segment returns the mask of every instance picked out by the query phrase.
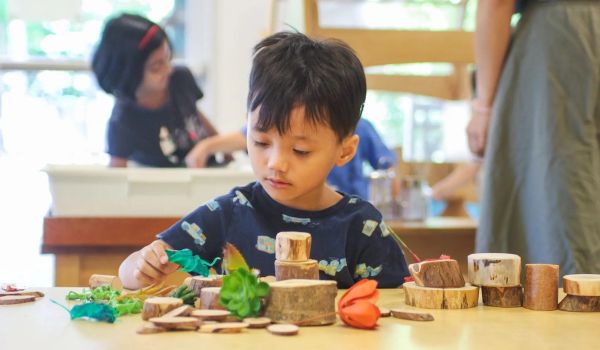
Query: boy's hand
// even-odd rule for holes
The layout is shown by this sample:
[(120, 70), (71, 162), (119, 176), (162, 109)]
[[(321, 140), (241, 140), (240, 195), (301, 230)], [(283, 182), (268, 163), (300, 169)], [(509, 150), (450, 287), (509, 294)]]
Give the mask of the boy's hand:
[(145, 285), (155, 283), (164, 280), (166, 276), (176, 271), (179, 266), (176, 264), (168, 262), (168, 257), (164, 249), (172, 249), (168, 244), (161, 240), (156, 240), (139, 251), (139, 256), (136, 262), (136, 266), (134, 272), (135, 279)]

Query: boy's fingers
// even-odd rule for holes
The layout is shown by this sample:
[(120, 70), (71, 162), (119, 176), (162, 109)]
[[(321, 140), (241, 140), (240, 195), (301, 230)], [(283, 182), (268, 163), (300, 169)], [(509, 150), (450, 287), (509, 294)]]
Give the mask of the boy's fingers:
[(142, 282), (143, 285), (149, 285), (155, 282), (155, 280), (151, 278), (138, 269), (135, 269), (134, 271), (134, 275), (135, 279), (141, 282)]
[[(151, 246), (152, 250), (158, 259), (161, 265), (162, 264), (167, 264), (168, 262), (168, 257), (163, 246), (160, 244), (152, 244)], [(162, 267), (158, 267), (161, 268), (162, 270)]]
[(141, 272), (145, 274), (147, 276), (155, 280), (164, 278), (166, 275), (166, 273), (143, 260), (139, 260), (137, 265), (137, 269)]

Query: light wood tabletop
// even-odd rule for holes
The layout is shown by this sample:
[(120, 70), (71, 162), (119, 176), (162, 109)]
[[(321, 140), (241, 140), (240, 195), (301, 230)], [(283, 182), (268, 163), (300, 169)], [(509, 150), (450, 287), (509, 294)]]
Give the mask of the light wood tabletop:
[(475, 308), (463, 310), (426, 310), (404, 306), (402, 289), (380, 290), (379, 306), (393, 308), (397, 307), (431, 313), (436, 319), (432, 322), (407, 321), (390, 317), (380, 319), (377, 330), (362, 330), (350, 328), (338, 321), (334, 326), (302, 327), (297, 336), (275, 336), (262, 329), (249, 329), (240, 334), (208, 334), (191, 331), (182, 331), (138, 336), (135, 331), (143, 324), (140, 315), (120, 317), (114, 324), (79, 320), (71, 321), (67, 312), (51, 302), (51, 298), (66, 305), (65, 296), (69, 290), (78, 290), (82, 288), (50, 288), (41, 290), (47, 295), (33, 303), (4, 306), (0, 306), (0, 348), (5, 349), (183, 349), (259, 349), (263, 350), (324, 349), (535, 349), (597, 349), (600, 344), (598, 329), (600, 322), (600, 313), (573, 313), (561, 311), (533, 311), (522, 308), (497, 308), (480, 305)]

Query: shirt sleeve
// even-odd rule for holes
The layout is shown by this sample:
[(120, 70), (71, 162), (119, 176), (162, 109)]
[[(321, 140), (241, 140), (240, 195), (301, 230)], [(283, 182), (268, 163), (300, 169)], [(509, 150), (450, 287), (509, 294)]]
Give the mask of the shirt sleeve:
[(170, 245), (177, 250), (188, 248), (196, 255), (200, 256), (204, 260), (211, 260), (217, 257), (222, 257), (222, 251), (224, 244), (224, 239), (227, 228), (227, 222), (226, 218), (231, 217), (231, 195), (229, 194), (207, 202), (163, 232), (156, 236)]
[(386, 169), (394, 165), (397, 161), (395, 153), (386, 146), (380, 136), (370, 122), (365, 119), (361, 119), (357, 128), (357, 133), (360, 138), (359, 143), (360, 153), (369, 163), (373, 169)]
[(117, 120), (111, 118), (108, 125), (107, 132), (107, 153), (112, 156), (122, 158), (128, 159), (133, 152), (133, 146), (132, 141), (134, 138), (129, 130)]

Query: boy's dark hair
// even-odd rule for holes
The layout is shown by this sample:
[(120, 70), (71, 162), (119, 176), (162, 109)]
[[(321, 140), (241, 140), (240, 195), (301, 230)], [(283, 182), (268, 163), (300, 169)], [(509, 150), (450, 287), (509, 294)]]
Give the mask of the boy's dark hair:
[(260, 106), (259, 116), (256, 127), (261, 130), (268, 130), (275, 126), (280, 134), (289, 131), (291, 112), (296, 107), (305, 106), (305, 116), (310, 123), (316, 124), (323, 123), (330, 126), (340, 141), (353, 133), (362, 113), (362, 109), (366, 96), (366, 81), (363, 67), (353, 50), (346, 44), (338, 40), (315, 41), (300, 33), (280, 32), (267, 37), (255, 46), (253, 62), (249, 83), (249, 92), (247, 106), (249, 111), (253, 111)]
[(111, 19), (106, 23), (101, 40), (93, 56), (92, 69), (101, 88), (105, 91), (118, 97), (126, 97), (134, 99), (136, 90), (143, 78), (144, 65), (150, 54), (166, 41), (170, 44), (164, 30), (151, 21), (141, 16), (130, 14), (124, 14)]

